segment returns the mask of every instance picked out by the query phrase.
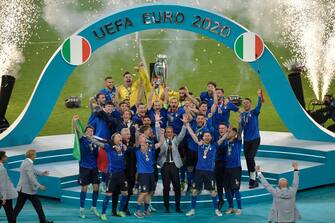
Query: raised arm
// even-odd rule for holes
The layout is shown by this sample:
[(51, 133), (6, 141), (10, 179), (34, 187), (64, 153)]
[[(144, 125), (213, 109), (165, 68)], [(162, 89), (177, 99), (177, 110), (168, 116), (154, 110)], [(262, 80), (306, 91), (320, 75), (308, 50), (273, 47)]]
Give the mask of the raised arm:
[(166, 87), (164, 89), (164, 98), (163, 105), (167, 105), (169, 100), (169, 89), (170, 88)]
[(221, 138), (217, 141), (218, 145), (222, 145), (222, 143), (225, 142), (223, 141), (227, 139), (228, 133), (227, 131)]
[(211, 114), (214, 114), (217, 108), (218, 103), (218, 99), (215, 89), (213, 92), (213, 100), (214, 98), (213, 104), (210, 111)]
[(180, 132), (176, 138), (176, 144), (179, 145), (184, 138), (186, 133), (186, 126), (188, 122), (188, 119), (187, 115), (184, 114), (182, 119), (181, 119), (183, 123), (183, 126)]
[(188, 88), (185, 86), (186, 91), (186, 95), (192, 102), (192, 103), (196, 105), (197, 108), (199, 106), (199, 102), (196, 100), (197, 99), (193, 97), (189, 92)]
[(153, 99), (152, 101), (153, 97), (153, 96), (155, 92), (155, 88), (153, 87), (152, 86), (150, 93), (148, 97), (148, 101), (147, 106), (148, 111), (151, 110), (153, 103)]
[(159, 114), (154, 114), (155, 120), (155, 128), (157, 139), (160, 139), (161, 138), (161, 134), (160, 136), (161, 132), (160, 125), (161, 118)]
[(160, 135), (159, 142), (155, 144), (155, 148), (157, 149), (161, 147), (161, 146), (164, 142), (164, 136), (165, 130), (164, 129), (160, 129)]
[(141, 79), (140, 84), (140, 88), (137, 100), (135, 103), (135, 107), (137, 108), (138, 106), (142, 101), (144, 95), (144, 91), (145, 91), (143, 82)]
[(299, 174), (298, 163), (296, 162), (295, 161), (292, 165), (292, 166), (294, 169), (293, 180), (292, 187), (295, 192), (297, 192), (299, 185)]
[(189, 123), (187, 123), (187, 129), (190, 135), (196, 144), (201, 145), (197, 137), (191, 127)]
[(73, 117), (72, 121), (73, 125), (73, 130), (74, 128), (75, 132), (78, 136), (80, 138), (84, 135), (83, 131), (81, 127), (79, 116), (76, 113)]
[(118, 90), (115, 86), (115, 94), (113, 98), (112, 97), (112, 101), (115, 107), (118, 108), (119, 108), (119, 103), (120, 103), (118, 95)]
[(243, 115), (239, 114), (238, 119), (238, 123), (237, 136), (238, 140), (242, 140), (242, 116)]
[(275, 195), (275, 191), (276, 191), (272, 186), (265, 178), (261, 172), (260, 170), (260, 166), (256, 166), (256, 171), (258, 175), (258, 177), (260, 181), (266, 190), (273, 194), (274, 195)]
[(257, 105), (254, 110), (257, 115), (258, 113), (259, 115), (260, 111), (262, 105), (261, 94), (261, 90), (258, 90), (258, 101)]

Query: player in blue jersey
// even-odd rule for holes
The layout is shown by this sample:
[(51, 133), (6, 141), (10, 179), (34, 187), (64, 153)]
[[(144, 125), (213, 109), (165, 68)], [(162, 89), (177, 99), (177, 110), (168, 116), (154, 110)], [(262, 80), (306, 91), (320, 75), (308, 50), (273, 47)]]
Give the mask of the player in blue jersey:
[(216, 142), (212, 142), (212, 137), (210, 132), (206, 131), (203, 133), (202, 140), (199, 140), (197, 136), (192, 129), (188, 123), (187, 128), (191, 137), (198, 146), (197, 152), (198, 154), (198, 159), (195, 170), (196, 169), (195, 173), (194, 182), (192, 182), (192, 197), (191, 210), (185, 214), (188, 216), (191, 216), (195, 214), (196, 203), (197, 199), (197, 194), (203, 189), (210, 191), (213, 202), (214, 211), (217, 216), (222, 216), (221, 210), (218, 210), (217, 196), (215, 182), (215, 172), (214, 174), (215, 165), (216, 153), (219, 146), (223, 143), (224, 137), (223, 137)]
[[(167, 125), (167, 110), (163, 107), (159, 98), (156, 98), (153, 102), (153, 97), (155, 92), (155, 88), (152, 88), (148, 100), (147, 108), (148, 110), (148, 114), (150, 118), (152, 123), (155, 123), (155, 116), (158, 114), (160, 117), (160, 127), (165, 129)], [(165, 95), (163, 104), (167, 104), (168, 98), (168, 93), (165, 93), (166, 97)], [(166, 88), (165, 87), (164, 92), (168, 92), (168, 88)]]
[(144, 125), (143, 124), (143, 119), (146, 115), (147, 117), (147, 106), (145, 104), (141, 103), (139, 103), (137, 107), (137, 112), (132, 118), (133, 122), (139, 125), (140, 126)]
[(104, 79), (105, 80), (104, 84), (105, 88), (102, 89), (98, 92), (104, 94), (106, 98), (106, 102), (109, 102), (118, 103), (118, 98), (117, 90), (113, 82), (113, 80), (111, 76), (109, 76)]
[(254, 188), (258, 187), (258, 182), (256, 181), (255, 162), (255, 158), (260, 142), (259, 122), (258, 118), (260, 113), (260, 110), (262, 105), (261, 94), (261, 89), (258, 92), (258, 102), (256, 107), (253, 110), (251, 100), (252, 99), (246, 98), (243, 101), (244, 110), (242, 113), (242, 126), (244, 141), (244, 155), (246, 159), (247, 166), (250, 179), (249, 180), (249, 188)]
[(220, 123), (226, 123), (228, 127), (229, 126), (229, 122), (230, 114), (231, 111), (236, 112), (240, 111), (238, 107), (223, 96), (224, 92), (222, 88), (219, 88), (214, 91), (214, 102), (211, 108), (211, 110), (213, 121), (213, 127), (217, 130)]
[[(224, 143), (226, 150), (226, 166), (224, 180), (225, 178), (225, 192), (229, 207), (225, 213), (230, 214), (234, 213), (239, 216), (242, 212), (242, 209), (240, 189), (242, 172), (240, 155), (241, 155), (242, 144), (241, 129), (241, 116), (239, 116), (238, 121), (239, 126), (238, 129), (230, 127), (226, 136), (225, 137), (226, 139)], [(237, 204), (238, 208), (236, 210), (234, 209), (233, 198), (235, 197)]]
[[(133, 214), (138, 218), (142, 218), (146, 215), (150, 215), (149, 208), (151, 196), (155, 189), (155, 183), (154, 168), (156, 156), (156, 149), (162, 145), (164, 138), (164, 130), (162, 130), (160, 134), (161, 137), (159, 142), (155, 144), (150, 143), (147, 138), (144, 134), (140, 134), (138, 140), (138, 144), (136, 148), (137, 171), (138, 175), (139, 193), (137, 201), (137, 205), (136, 212)], [(143, 126), (143, 132), (145, 132), (151, 128), (148, 126)], [(144, 212), (142, 212), (142, 206), (144, 202)]]
[(101, 220), (107, 221), (106, 211), (108, 206), (109, 201), (111, 198), (114, 191), (118, 188), (120, 188), (122, 196), (119, 208), (118, 216), (125, 217), (125, 213), (123, 211), (125, 207), (127, 201), (128, 195), (128, 184), (125, 173), (125, 155), (127, 148), (122, 142), (122, 136), (118, 133), (114, 133), (111, 139), (111, 144), (106, 144), (104, 148), (106, 150), (108, 158), (108, 163), (107, 174), (108, 178), (107, 183), (107, 190), (103, 202), (102, 209)]
[[(188, 135), (187, 133), (187, 149), (186, 156), (187, 176), (187, 180), (188, 184), (187, 191), (188, 192), (191, 190), (193, 178), (194, 178), (195, 167), (197, 163), (198, 157), (198, 147), (197, 143), (193, 140), (189, 133)], [(203, 114), (198, 114), (195, 120), (190, 121), (190, 126), (195, 133), (199, 140), (201, 140), (204, 132), (211, 131), (212, 129), (210, 120), (209, 124), (206, 120), (206, 116)]]
[(207, 90), (206, 92), (202, 92), (200, 95), (200, 100), (206, 102), (207, 102), (209, 110), (213, 104), (214, 100), (213, 95), (216, 87), (216, 83), (211, 81), (207, 83)]
[(99, 186), (99, 174), (97, 164), (98, 151), (99, 147), (103, 146), (103, 143), (96, 140), (93, 136), (94, 128), (91, 126), (87, 126), (84, 131), (83, 135), (78, 125), (79, 117), (78, 115), (74, 115), (73, 120), (73, 124), (79, 134), (80, 150), (79, 173), (79, 177), (78, 181), (81, 186), (80, 201), (80, 218), (86, 218), (85, 213), (85, 206), (86, 194), (88, 189), (88, 185), (93, 184), (92, 205), (91, 211), (98, 217), (100, 217), (100, 215), (96, 208), (98, 196)]
[(95, 136), (99, 137), (104, 140), (106, 141), (110, 139), (113, 133), (114, 134), (118, 129), (118, 127), (120, 120), (116, 118), (112, 112), (113, 112), (113, 104), (109, 101), (105, 106), (102, 111), (92, 113), (91, 117), (89, 119), (88, 125), (92, 125), (95, 130)]

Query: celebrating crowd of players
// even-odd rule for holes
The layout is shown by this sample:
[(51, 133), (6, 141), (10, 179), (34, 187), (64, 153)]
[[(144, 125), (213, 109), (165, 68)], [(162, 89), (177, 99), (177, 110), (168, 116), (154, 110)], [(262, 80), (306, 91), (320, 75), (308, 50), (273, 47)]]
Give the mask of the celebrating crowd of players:
[[(195, 214), (197, 196), (203, 189), (209, 191), (213, 201), (214, 213), (218, 216), (222, 216), (221, 210), (224, 203), (223, 190), (229, 207), (224, 213), (240, 215), (242, 211), (241, 196), (239, 192), (242, 172), (240, 156), (243, 138), (244, 153), (249, 174), (249, 189), (258, 187), (255, 168), (255, 157), (260, 141), (258, 122), (261, 106), (261, 94), (259, 90), (257, 105), (253, 109), (251, 100), (247, 97), (243, 101), (243, 111), (224, 97), (224, 90), (216, 86), (215, 82), (208, 82), (207, 91), (203, 92), (197, 97), (189, 92), (187, 87), (181, 87), (178, 92), (169, 90), (167, 86), (152, 84), (144, 67), (141, 63), (138, 68), (138, 78), (135, 82), (131, 73), (125, 72), (123, 76), (124, 83), (117, 87), (114, 85), (112, 77), (105, 77), (105, 87), (94, 97), (90, 101), (90, 107), (92, 111), (85, 129), (81, 132), (79, 126), (79, 115), (74, 115), (73, 120), (80, 139), (79, 183), (82, 187), (80, 197), (80, 217), (85, 218), (85, 202), (88, 185), (93, 184), (92, 203), (92, 212), (103, 220), (107, 220), (106, 210), (112, 198), (112, 214), (124, 217), (131, 214), (128, 208), (130, 196), (137, 190), (137, 205), (133, 215), (139, 218), (147, 217), (155, 210), (151, 205), (151, 199), (155, 191), (158, 179), (158, 171), (160, 171), (163, 184), (163, 192), (164, 204), (166, 212), (170, 212), (169, 196), (171, 182), (174, 190), (176, 212), (183, 213), (180, 206), (181, 198), (181, 191), (185, 190), (191, 194), (191, 208), (185, 215), (190, 216)], [(100, 214), (97, 208), (97, 202), (100, 182), (106, 190)], [(238, 119), (234, 121), (230, 121), (230, 112), (239, 112)], [(119, 211), (117, 211), (118, 198), (121, 193)], [(237, 208), (234, 208), (233, 198), (237, 201)]]

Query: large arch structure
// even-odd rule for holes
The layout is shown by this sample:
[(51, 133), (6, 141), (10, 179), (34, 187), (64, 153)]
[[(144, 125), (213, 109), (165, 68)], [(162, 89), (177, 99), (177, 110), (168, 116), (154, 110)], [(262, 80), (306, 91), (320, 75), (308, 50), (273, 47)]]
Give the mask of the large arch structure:
[[(222, 15), (205, 10), (188, 6), (183, 6), (171, 4), (152, 4), (148, 5), (143, 5), (113, 13), (96, 21), (90, 25), (73, 34), (74, 35), (79, 35), (87, 39), (91, 46), (93, 52), (107, 43), (128, 34), (140, 31), (154, 29), (179, 29), (194, 32), (216, 40), (233, 50), (235, 41), (238, 36), (248, 30), (241, 25)], [(67, 80), (77, 66), (68, 63), (63, 60), (60, 46), (53, 55), (42, 72), (29, 101), (22, 112), (12, 125), (4, 132), (0, 136), (0, 147), (8, 147), (18, 145), (22, 145), (31, 143), (46, 123)], [(261, 70), (260, 76), (261, 80), (267, 91), (275, 108), (285, 125), (297, 139), (335, 142), (335, 134), (322, 127), (312, 120), (298, 102), (287, 80), (286, 76), (274, 56), (266, 46), (262, 57), (258, 59), (258, 63)], [(258, 67), (256, 62), (249, 62), (256, 74)]]

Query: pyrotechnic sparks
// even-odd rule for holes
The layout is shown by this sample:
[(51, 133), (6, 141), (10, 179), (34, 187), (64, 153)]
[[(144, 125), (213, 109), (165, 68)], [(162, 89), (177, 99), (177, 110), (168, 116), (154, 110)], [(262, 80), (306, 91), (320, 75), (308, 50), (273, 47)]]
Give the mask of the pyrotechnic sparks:
[(31, 35), (31, 29), (34, 25), (37, 19), (38, 11), (35, 6), (33, 0), (13, 0), (9, 1), (0, 1), (0, 37), (0, 77), (8, 73), (15, 76), (19, 70), (19, 66), (24, 60), (22, 50), (26, 44), (28, 39)]

